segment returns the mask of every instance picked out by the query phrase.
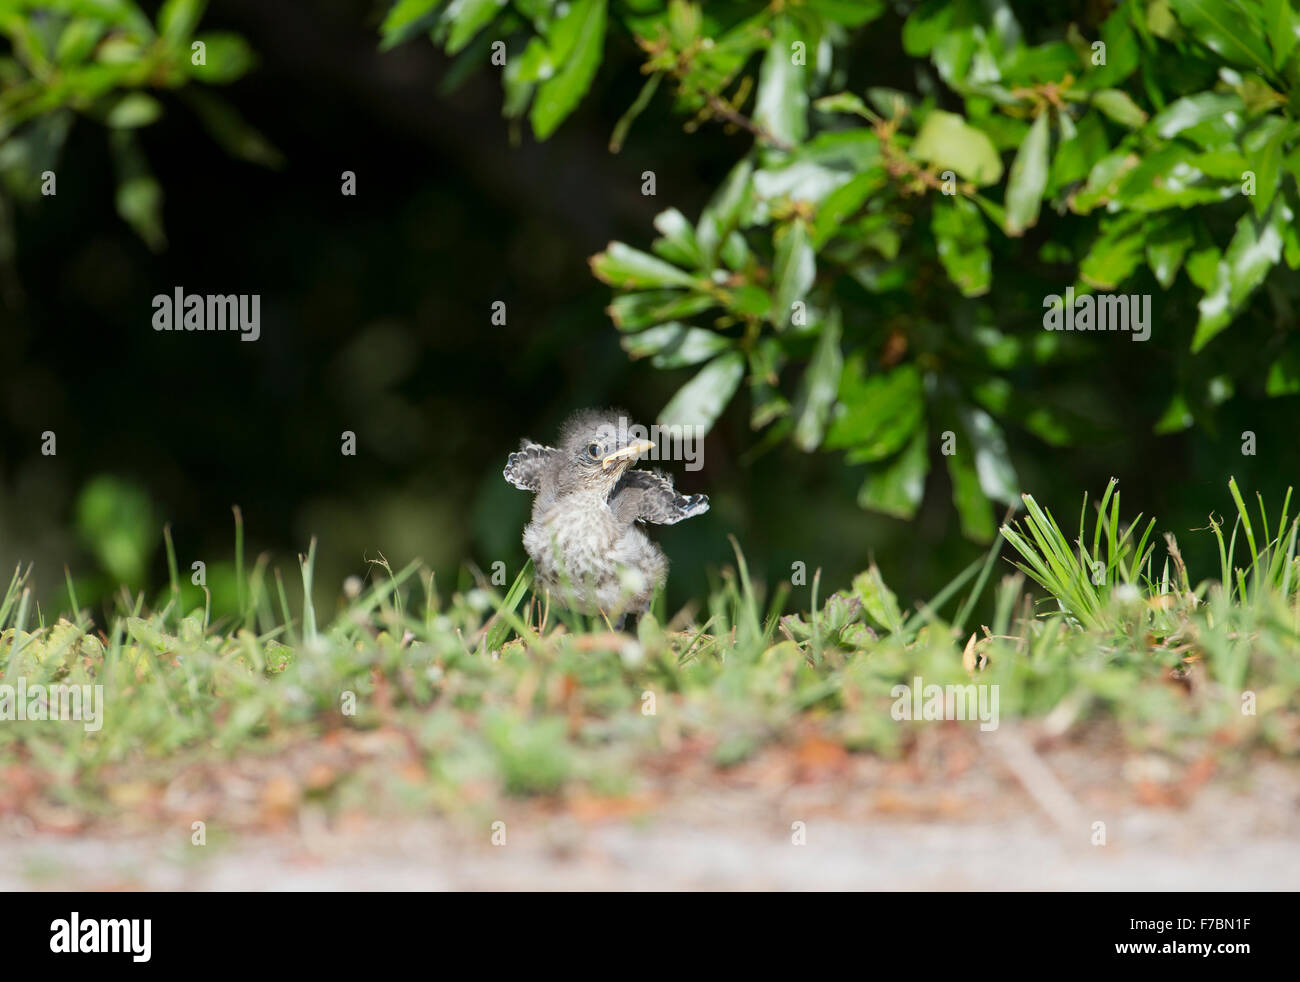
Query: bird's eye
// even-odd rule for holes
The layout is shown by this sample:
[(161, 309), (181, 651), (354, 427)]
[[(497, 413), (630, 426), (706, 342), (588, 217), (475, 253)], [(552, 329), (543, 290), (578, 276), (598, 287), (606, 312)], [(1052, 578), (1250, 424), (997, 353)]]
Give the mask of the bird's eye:
[(590, 458), (594, 460), (599, 458), (601, 454), (601, 449), (599, 445), (594, 442), (587, 447), (587, 453)]

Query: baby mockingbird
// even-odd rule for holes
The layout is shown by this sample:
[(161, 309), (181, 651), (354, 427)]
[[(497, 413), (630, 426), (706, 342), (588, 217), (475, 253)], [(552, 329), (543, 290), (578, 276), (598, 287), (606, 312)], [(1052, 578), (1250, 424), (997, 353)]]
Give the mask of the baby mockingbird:
[(558, 449), (523, 440), (520, 450), (510, 455), (502, 475), (515, 487), (535, 493), (531, 522), (526, 526), (522, 540), (542, 586), (573, 610), (586, 614), (600, 613), (620, 624), (625, 613), (642, 614), (648, 609), (653, 593), (666, 579), (667, 561), (663, 551), (646, 536), (636, 523), (672, 524), (708, 511), (707, 495), (678, 495), (669, 474), (632, 468), (638, 456), (654, 446), (649, 440), (629, 439), (625, 413), (590, 410), (575, 414), (563, 427)]

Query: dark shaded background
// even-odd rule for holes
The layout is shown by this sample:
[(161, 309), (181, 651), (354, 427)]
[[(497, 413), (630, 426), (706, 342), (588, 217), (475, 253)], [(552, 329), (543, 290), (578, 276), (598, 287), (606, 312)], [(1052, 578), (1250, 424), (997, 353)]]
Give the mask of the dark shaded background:
[[(518, 570), (529, 497), (503, 483), (500, 469), (521, 435), (550, 440), (567, 413), (587, 405), (617, 403), (647, 424), (692, 371), (662, 372), (628, 361), (604, 312), (609, 291), (592, 277), (585, 260), (613, 238), (647, 246), (654, 214), (674, 205), (693, 218), (750, 138), (715, 126), (687, 136), (662, 93), (635, 126), (621, 155), (608, 153), (608, 135), (641, 84), (631, 39), (611, 39), (593, 94), (547, 145), (511, 135), (495, 74), (477, 73), (452, 93), (441, 91), (449, 63), (423, 39), (383, 54), (376, 46), (382, 5), (356, 0), (304, 3), (215, 0), (203, 26), (240, 31), (261, 55), (260, 67), (223, 94), (286, 155), (278, 173), (228, 159), (174, 99), (164, 120), (142, 133), (147, 155), (166, 192), (167, 251), (153, 256), (114, 213), (111, 164), (102, 130), (79, 121), (59, 170), (59, 194), (17, 214), (18, 271), (1, 310), (6, 361), (0, 453), (0, 562), (36, 561), (37, 594), (55, 605), (66, 562), (81, 579), (84, 602), (109, 588), (102, 555), (78, 526), (77, 499), (89, 482), (107, 474), (147, 495), (148, 587), (166, 582), (160, 526), (171, 521), (182, 569), (202, 558), (222, 607), (222, 571), (233, 555), (232, 503), (244, 509), (251, 556), (268, 549), (293, 580), (293, 555), (320, 538), (317, 581), (324, 598), (381, 552), (396, 566), (418, 555), (434, 565), (443, 584), (456, 581), (466, 560)], [(805, 455), (785, 446), (759, 454), (743, 391), (707, 441), (702, 472), (675, 469), (681, 488), (713, 495), (709, 515), (657, 534), (674, 562), (669, 605), (684, 604), (731, 555), (727, 535), (735, 534), (760, 577), (788, 577), (794, 561), (825, 569), (825, 591), (842, 586), (874, 556), (905, 601), (932, 594), (980, 549), (961, 538), (937, 455), (921, 516), (911, 525), (861, 511), (853, 501), (864, 469), (844, 467), (839, 455)], [(1112, 474), (1121, 478), (1127, 514), (1156, 513), (1193, 560), (1193, 578), (1215, 571), (1210, 537), (1187, 532), (1231, 507), (1225, 485), (1231, 473), (1275, 507), (1294, 467), (1294, 399), (1265, 402), (1249, 393), (1225, 407), (1216, 429), (1156, 438), (1150, 432), (1171, 388), (1154, 346), (1118, 345), (1091, 366), (1083, 394), (1107, 420), (1130, 420), (1090, 447), (1054, 451), (1019, 430), (1008, 434), (1022, 482), (1073, 531), (1082, 490), (1098, 493)], [(150, 299), (179, 285), (192, 293), (261, 293), (263, 337), (155, 333)], [(902, 55), (874, 40), (898, 37), (892, 24), (864, 34), (855, 52), (855, 77), (910, 88)], [(1239, 433), (1248, 427), (1260, 433), (1260, 457), (1241, 457)], [(358, 433), (358, 456), (340, 456), (343, 430)], [(39, 455), (43, 430), (57, 432), (57, 457)], [(357, 172), (358, 196), (339, 194), (343, 170)], [(658, 197), (641, 196), (641, 172), (657, 173)], [(506, 301), (508, 326), (490, 325), (491, 304)]]

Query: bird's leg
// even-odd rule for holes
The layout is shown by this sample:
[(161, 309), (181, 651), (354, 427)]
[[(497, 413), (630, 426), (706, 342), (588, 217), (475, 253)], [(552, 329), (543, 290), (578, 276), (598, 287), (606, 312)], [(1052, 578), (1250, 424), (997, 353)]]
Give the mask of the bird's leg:
[(608, 612), (603, 609), (598, 609), (597, 613), (599, 617), (605, 624), (607, 630), (616, 632), (621, 631), (627, 615), (627, 611), (623, 610), (618, 612), (616, 617), (611, 620), (611, 612)]

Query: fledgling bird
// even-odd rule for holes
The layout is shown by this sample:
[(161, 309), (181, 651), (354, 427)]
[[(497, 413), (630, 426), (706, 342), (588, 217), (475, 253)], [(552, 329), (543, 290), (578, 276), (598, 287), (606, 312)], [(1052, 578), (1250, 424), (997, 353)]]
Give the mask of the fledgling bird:
[(654, 592), (666, 579), (668, 561), (660, 548), (643, 532), (638, 523), (673, 524), (709, 510), (706, 494), (682, 495), (675, 490), (670, 476), (660, 471), (639, 470), (633, 466), (640, 455), (653, 447), (653, 442), (628, 438), (627, 416), (615, 410), (588, 410), (576, 414), (563, 426), (559, 447), (543, 446), (524, 438), (519, 451), (510, 454), (502, 476), (511, 484), (535, 494), (531, 521), (524, 530), (523, 543), (543, 587), (570, 608), (585, 614), (603, 614), (619, 625), (626, 613), (641, 614), (647, 610)]

